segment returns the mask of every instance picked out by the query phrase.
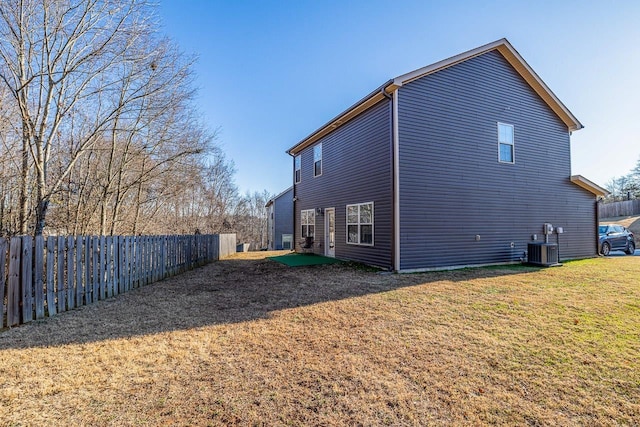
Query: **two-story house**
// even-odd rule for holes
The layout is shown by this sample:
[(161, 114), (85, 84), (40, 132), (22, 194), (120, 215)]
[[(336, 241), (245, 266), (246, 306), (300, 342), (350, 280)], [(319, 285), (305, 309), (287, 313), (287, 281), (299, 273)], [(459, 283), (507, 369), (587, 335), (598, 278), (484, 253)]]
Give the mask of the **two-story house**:
[(267, 221), (268, 239), (267, 250), (290, 250), (294, 249), (293, 242), (293, 187), (291, 187), (269, 200), (265, 206), (267, 210)]
[(389, 80), (358, 102), (288, 150), (293, 159), (294, 241), (298, 248), (306, 236), (312, 236), (316, 253), (357, 261), (398, 271), (415, 271), (442, 268), (520, 262), (532, 239), (542, 239), (542, 224), (551, 223), (565, 232), (550, 237), (559, 242), (560, 259), (589, 257), (597, 254), (597, 197), (606, 191), (579, 175), (571, 176), (570, 135), (584, 127), (547, 86), (505, 38)]

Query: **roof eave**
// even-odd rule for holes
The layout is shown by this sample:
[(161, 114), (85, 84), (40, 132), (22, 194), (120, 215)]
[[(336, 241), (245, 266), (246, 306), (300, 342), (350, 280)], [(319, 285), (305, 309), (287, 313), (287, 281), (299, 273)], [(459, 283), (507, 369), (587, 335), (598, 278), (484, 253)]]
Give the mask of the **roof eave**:
[(293, 186), (290, 186), (285, 190), (281, 192), (269, 200), (265, 206), (265, 208), (266, 208), (273, 204), (278, 199), (285, 195), (285, 194), (293, 189)]
[(369, 94), (338, 115), (314, 132), (286, 151), (290, 155), (296, 155), (305, 148), (311, 145), (358, 115), (384, 99), (386, 98), (383, 92), (390, 93), (387, 88), (393, 81), (390, 80), (385, 83)]
[(425, 76), (465, 61), (493, 50), (500, 52), (510, 64), (525, 80), (532, 88), (549, 106), (560, 118), (567, 126), (568, 130), (573, 131), (579, 130), (584, 127), (579, 121), (551, 90), (510, 43), (505, 37), (504, 38), (443, 60), (427, 66), (399, 76), (393, 79), (393, 85), (399, 87), (412, 81)]
[(569, 131), (577, 131), (584, 127), (566, 106), (562, 103), (515, 49), (505, 37), (501, 39), (402, 75), (388, 81), (331, 120), (314, 132), (286, 151), (290, 155), (295, 156), (301, 151), (363, 112), (384, 99), (386, 94), (391, 94), (402, 86), (412, 81), (493, 50), (498, 50), (510, 64), (525, 80), (532, 88), (566, 125)]
[(604, 188), (599, 186), (581, 175), (572, 175), (570, 178), (571, 182), (599, 197), (604, 197), (611, 193)]
[(549, 106), (560, 118), (567, 126), (570, 131), (576, 131), (585, 127), (560, 100), (520, 55), (512, 45), (504, 38), (504, 43), (497, 49), (526, 81), (533, 89)]

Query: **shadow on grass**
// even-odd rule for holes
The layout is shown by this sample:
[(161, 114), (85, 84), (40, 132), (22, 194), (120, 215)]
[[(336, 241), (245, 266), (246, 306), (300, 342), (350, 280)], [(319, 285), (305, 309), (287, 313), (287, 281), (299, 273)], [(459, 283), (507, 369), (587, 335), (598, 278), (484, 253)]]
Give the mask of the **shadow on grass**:
[(519, 265), (458, 270), (405, 275), (385, 274), (351, 263), (291, 268), (267, 259), (251, 260), (232, 259), (217, 262), (98, 303), (0, 332), (0, 350), (7, 349), (59, 346), (125, 338), (268, 318), (273, 312), (330, 301), (355, 297), (438, 281), (461, 282), (485, 277), (489, 278), (537, 271), (539, 268)]

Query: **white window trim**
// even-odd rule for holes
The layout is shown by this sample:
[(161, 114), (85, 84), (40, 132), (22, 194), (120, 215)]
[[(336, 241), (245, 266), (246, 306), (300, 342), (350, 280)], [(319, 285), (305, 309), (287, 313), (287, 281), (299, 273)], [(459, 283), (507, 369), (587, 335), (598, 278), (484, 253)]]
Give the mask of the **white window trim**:
[[(314, 232), (312, 237), (315, 239), (315, 232), (316, 228), (315, 219), (315, 210), (313, 209), (308, 209), (306, 210), (301, 210), (300, 218), (301, 220), (300, 224), (301, 228), (300, 231), (301, 231), (301, 235), (304, 239), (305, 238), (303, 230), (303, 228), (306, 224), (308, 226), (313, 224), (314, 228)], [(307, 224), (303, 223), (303, 212), (306, 212), (311, 214), (313, 219), (312, 218), (312, 222), (308, 223)]]
[[(314, 146), (313, 153), (313, 163), (314, 177), (318, 177), (322, 176), (323, 172), (323, 150), (322, 143), (319, 143)], [(319, 148), (320, 154), (320, 174), (316, 174), (316, 170), (315, 165), (317, 161), (316, 161), (315, 157), (316, 149)]]
[[(372, 201), (370, 202), (366, 202), (346, 205), (345, 211), (346, 217), (346, 231), (345, 240), (348, 245), (367, 246), (374, 246), (375, 240), (375, 211), (374, 202)], [(361, 239), (360, 226), (364, 224), (360, 224), (360, 206), (371, 204), (371, 224), (372, 243), (361, 243), (360, 240)], [(348, 229), (349, 225), (358, 225), (358, 242), (349, 242), (349, 238)], [(352, 207), (357, 205), (358, 209), (358, 223), (349, 223), (348, 214), (349, 207)], [(369, 225), (367, 222), (363, 225)]]
[[(301, 182), (301, 155), (296, 155), (294, 158), (294, 183), (297, 184)], [(299, 178), (298, 180), (297, 172), (300, 171)], [(297, 163), (297, 161), (299, 161), (299, 165), (295, 163)]]
[[(515, 126), (512, 124), (497, 122), (497, 133), (498, 147), (497, 154), (499, 163), (508, 164), (515, 164)], [(500, 125), (511, 127), (513, 139), (512, 143), (509, 143), (500, 141)], [(503, 161), (500, 157), (500, 148), (502, 144), (507, 145), (511, 145), (512, 149), (512, 161)]]

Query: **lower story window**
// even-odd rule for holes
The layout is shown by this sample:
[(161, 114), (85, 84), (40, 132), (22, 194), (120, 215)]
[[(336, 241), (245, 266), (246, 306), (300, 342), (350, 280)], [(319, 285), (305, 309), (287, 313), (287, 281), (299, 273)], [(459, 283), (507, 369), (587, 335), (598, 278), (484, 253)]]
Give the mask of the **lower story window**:
[(310, 237), (314, 237), (315, 233), (315, 211), (312, 209), (308, 210), (301, 210), (301, 222), (302, 232), (301, 234), (303, 238)]
[(374, 209), (373, 202), (347, 205), (346, 209), (347, 223), (347, 243), (352, 244), (368, 245), (372, 246), (374, 241), (373, 237), (374, 235), (373, 225), (374, 219)]

